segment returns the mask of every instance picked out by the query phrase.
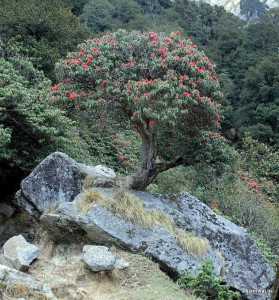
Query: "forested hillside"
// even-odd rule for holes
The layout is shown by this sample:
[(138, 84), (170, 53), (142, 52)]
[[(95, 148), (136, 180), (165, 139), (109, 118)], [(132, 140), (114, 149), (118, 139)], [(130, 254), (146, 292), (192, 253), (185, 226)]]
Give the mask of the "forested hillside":
[[(152, 182), (146, 190), (157, 192), (173, 192), (188, 190), (214, 209), (252, 232), (269, 259), (274, 262), (278, 251), (279, 213), (278, 203), (279, 185), (279, 9), (268, 9), (259, 21), (247, 23), (220, 7), (184, 0), (80, 0), (0, 0), (0, 194), (5, 199), (17, 190), (20, 180), (31, 171), (33, 167), (47, 155), (56, 150), (63, 151), (82, 162), (108, 165), (124, 176), (140, 171), (150, 171), (149, 166), (153, 164)], [(139, 52), (124, 56), (131, 43)], [(148, 33), (142, 35), (134, 32), (130, 35), (118, 29), (135, 30)], [(154, 105), (146, 101), (150, 93), (158, 101)], [(132, 86), (135, 82), (141, 86), (144, 97)], [(144, 153), (153, 157), (148, 161), (143, 161), (139, 156)], [(183, 67), (185, 50), (190, 67)], [(118, 91), (131, 95), (125, 98), (116, 96)], [(98, 42), (105, 43), (109, 38), (110, 46), (100, 46)], [(156, 145), (149, 138), (156, 135)], [(149, 39), (152, 45), (141, 46)], [(107, 105), (113, 97), (117, 102)], [(140, 117), (138, 111), (145, 113), (145, 117)], [(101, 57), (100, 51), (108, 54)], [(143, 151), (153, 148), (154, 152)], [(183, 97), (177, 97), (178, 91)], [(194, 89), (201, 90), (201, 95)], [(157, 49), (156, 43), (162, 47)]]

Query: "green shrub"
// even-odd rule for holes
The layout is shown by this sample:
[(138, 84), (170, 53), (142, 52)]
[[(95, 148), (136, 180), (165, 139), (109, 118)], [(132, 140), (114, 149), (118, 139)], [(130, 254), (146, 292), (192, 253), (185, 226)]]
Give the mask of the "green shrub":
[(276, 148), (266, 144), (260, 142), (250, 137), (243, 138), (243, 146), (242, 150), (240, 154), (241, 158), (239, 161), (239, 165), (242, 170), (247, 171), (261, 183), (261, 187), (268, 196), (270, 196), (272, 201), (278, 201), (279, 193), (279, 152)]
[(269, 262), (275, 270), (276, 268), (276, 264), (279, 260), (279, 255), (274, 253), (265, 240), (262, 238), (253, 233), (250, 235), (252, 236), (254, 241), (260, 250), (261, 252)]
[(185, 275), (178, 280), (178, 283), (180, 287), (185, 289), (189, 289), (197, 296), (203, 299), (208, 300), (228, 300), (239, 299), (240, 295), (238, 292), (234, 292), (229, 290), (229, 286), (222, 283), (222, 278), (217, 276), (215, 271), (213, 265), (212, 261), (206, 260), (202, 265), (197, 268), (197, 272), (195, 276), (188, 272), (185, 272)]

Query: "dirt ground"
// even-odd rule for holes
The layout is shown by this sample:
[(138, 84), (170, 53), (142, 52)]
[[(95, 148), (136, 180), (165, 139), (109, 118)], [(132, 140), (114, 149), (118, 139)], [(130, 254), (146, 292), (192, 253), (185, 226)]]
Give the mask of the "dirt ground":
[(110, 249), (118, 258), (122, 258), (129, 262), (129, 267), (123, 270), (115, 270), (108, 272), (95, 273), (85, 267), (82, 258), (82, 245), (77, 245), (63, 244), (55, 245), (48, 240), (41, 239), (38, 244), (42, 252), (38, 259), (32, 263), (29, 273), (44, 283), (48, 284), (58, 299), (69, 300), (193, 300), (198, 298), (187, 295), (165, 274), (159, 268), (159, 266), (148, 258), (138, 254), (134, 254), (114, 249)]

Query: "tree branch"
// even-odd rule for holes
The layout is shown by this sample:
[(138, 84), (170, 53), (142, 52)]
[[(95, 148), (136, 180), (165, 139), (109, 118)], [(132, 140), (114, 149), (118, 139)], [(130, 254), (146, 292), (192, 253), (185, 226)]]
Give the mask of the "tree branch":
[(193, 157), (184, 157), (176, 156), (175, 158), (171, 160), (164, 163), (156, 164), (156, 174), (158, 174), (169, 169), (180, 165), (185, 164), (189, 166), (190, 165), (194, 165), (195, 163), (195, 161)]

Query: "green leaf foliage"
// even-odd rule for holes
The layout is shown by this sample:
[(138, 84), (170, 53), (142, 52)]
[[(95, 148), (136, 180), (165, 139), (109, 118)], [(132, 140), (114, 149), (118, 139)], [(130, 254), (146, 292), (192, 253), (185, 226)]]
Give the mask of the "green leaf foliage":
[(34, 58), (33, 61), (35, 66), (44, 71), (47, 75), (51, 76), (56, 61), (69, 51), (73, 50), (78, 43), (82, 42), (84, 38), (88, 35), (88, 30), (79, 24), (79, 20), (72, 13), (69, 6), (66, 1), (60, 0), (56, 1), (52, 0), (25, 0), (21, 1), (13, 0), (2, 0), (0, 10), (0, 37), (6, 40), (14, 39), (23, 45), (29, 56)]
[(214, 66), (206, 56), (189, 40), (181, 39), (179, 32), (173, 33), (168, 37), (164, 34), (157, 34), (153, 32), (141, 33), (136, 31), (128, 32), (124, 30), (119, 30), (109, 35), (89, 40), (84, 44), (80, 45), (79, 51), (68, 54), (67, 58), (57, 65), (58, 84), (51, 87), (49, 91), (53, 105), (64, 107), (68, 115), (89, 127), (93, 133), (100, 129), (111, 137), (119, 130), (129, 129), (138, 133), (143, 142), (146, 136), (154, 135), (158, 149), (158, 155), (167, 160), (179, 155), (192, 158), (195, 162), (202, 161), (221, 163), (229, 158), (229, 151), (223, 138), (218, 132), (221, 116), (221, 105), (218, 103), (222, 97)]
[(82, 154), (86, 157), (85, 152), (81, 146), (77, 152), (78, 139), (76, 141), (76, 131), (73, 122), (65, 116), (59, 108), (52, 107), (44, 97), (45, 89), (50, 85), (50, 81), (45, 78), (42, 72), (36, 70), (28, 59), (14, 56), (7, 60), (0, 58), (0, 130), (1, 134), (0, 143), (0, 164), (1, 184), (9, 173), (18, 170), (25, 173), (31, 170), (39, 162), (51, 153), (57, 150), (63, 151), (76, 158), (81, 158)]
[(197, 268), (196, 275), (192, 275), (191, 273), (186, 271), (184, 276), (179, 279), (178, 283), (180, 287), (186, 289), (190, 289), (196, 296), (200, 297), (205, 300), (235, 300), (240, 299), (240, 292), (234, 292), (230, 290), (228, 285), (224, 284), (222, 277), (217, 276), (216, 272), (213, 265), (212, 261), (206, 260), (202, 265)]

